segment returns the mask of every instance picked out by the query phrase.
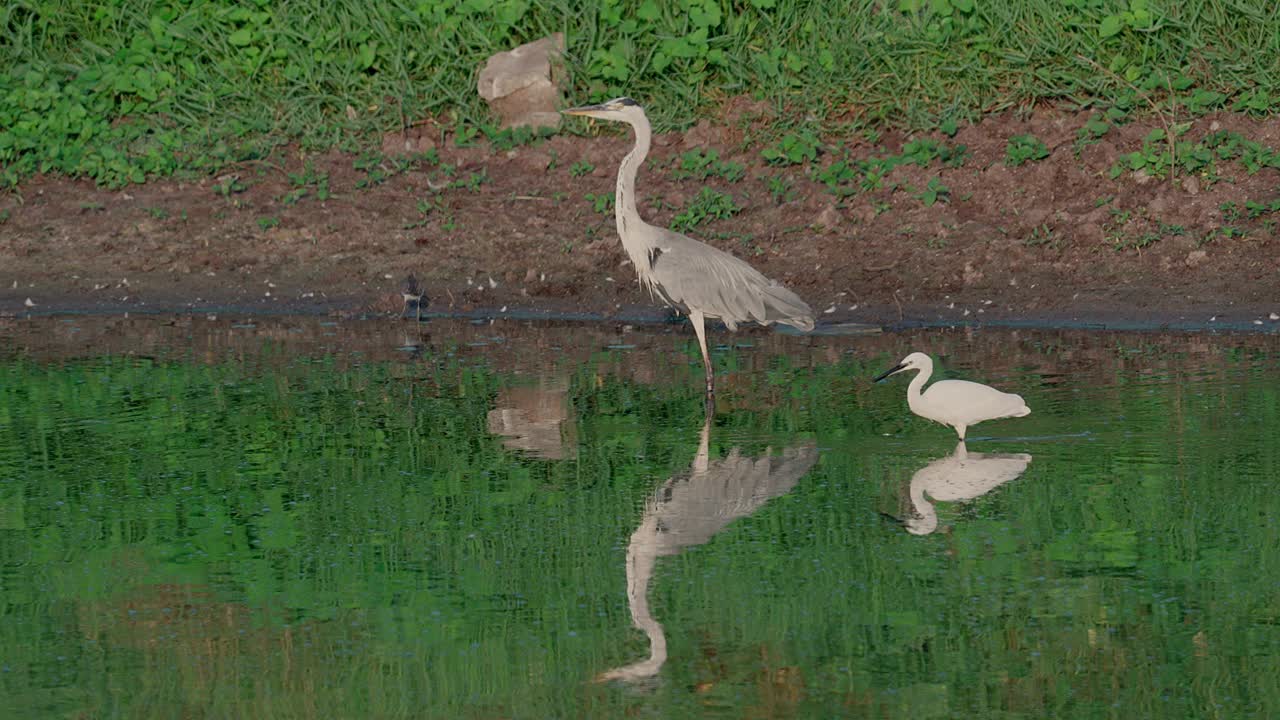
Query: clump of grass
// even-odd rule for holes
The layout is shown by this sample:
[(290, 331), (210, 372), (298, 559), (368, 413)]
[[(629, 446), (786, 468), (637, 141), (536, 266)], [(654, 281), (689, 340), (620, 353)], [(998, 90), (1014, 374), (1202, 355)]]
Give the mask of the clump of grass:
[(681, 0), (590, 5), (562, 0), (417, 1), (412, 3), (241, 2), (222, 0), (158, 3), (141, 0), (95, 3), (49, 0), (38, 3), (8, 3), (0, 13), (5, 50), (0, 59), (0, 182), (11, 184), (37, 171), (61, 172), (114, 186), (178, 172), (213, 173), (233, 163), (262, 158), (290, 140), (308, 149), (377, 147), (381, 134), (430, 115), (453, 127), (455, 144), (468, 145), (486, 137), (498, 149), (531, 142), (537, 135), (493, 131), (490, 112), (475, 92), (474, 74), (489, 56), (557, 29), (566, 32), (571, 97), (585, 102), (628, 93), (646, 104), (658, 131), (681, 127), (714, 109), (708, 99), (746, 94), (770, 100), (778, 113), (766, 159), (777, 164), (805, 164), (816, 160), (818, 131), (844, 121), (855, 107), (861, 124), (952, 131), (987, 108), (1020, 106), (1067, 97), (1099, 108), (1108, 122), (1121, 122), (1155, 102), (1183, 117), (1221, 108), (1268, 114), (1279, 100), (1280, 5), (1255, 2), (1247, 12), (1223, 12), (1219, 0), (1187, 0), (1178, 4), (1099, 0), (898, 0), (894, 2)]
[(1029, 162), (1046, 158), (1050, 154), (1046, 145), (1032, 134), (1012, 136), (1007, 143), (1005, 164), (1013, 167), (1017, 167)]
[(929, 138), (922, 138), (905, 143), (901, 154), (874, 156), (864, 159), (855, 159), (847, 156), (832, 163), (814, 174), (814, 179), (826, 186), (829, 193), (842, 197), (880, 189), (886, 176), (899, 166), (909, 164), (927, 167), (936, 160), (945, 167), (957, 168), (962, 166), (970, 154), (966, 146), (942, 143)]
[(745, 167), (740, 163), (722, 161), (717, 150), (704, 151), (696, 149), (681, 154), (676, 160), (672, 175), (677, 179), (685, 179), (692, 178), (704, 180), (710, 178), (720, 178), (729, 182), (739, 182), (745, 174)]
[(701, 224), (719, 219), (727, 219), (737, 214), (742, 208), (737, 204), (732, 195), (704, 187), (696, 197), (687, 204), (685, 208), (672, 219), (671, 228), (678, 230), (687, 231)]

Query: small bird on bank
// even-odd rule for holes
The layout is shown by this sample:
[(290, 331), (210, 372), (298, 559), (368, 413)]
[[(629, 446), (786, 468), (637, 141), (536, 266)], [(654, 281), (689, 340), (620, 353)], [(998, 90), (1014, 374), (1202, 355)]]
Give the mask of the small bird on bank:
[(415, 320), (421, 321), (421, 310), (423, 306), (429, 304), (429, 299), (419, 286), (417, 278), (413, 274), (409, 274), (402, 283), (401, 292), (404, 303), (402, 310), (402, 317), (406, 313), (411, 302), (415, 309)]
[(875, 382), (880, 382), (897, 373), (914, 370), (919, 372), (908, 386), (907, 394), (909, 407), (913, 413), (930, 420), (953, 427), (963, 442), (968, 427), (983, 421), (1011, 417), (1027, 416), (1031, 411), (1020, 395), (1000, 391), (987, 385), (961, 380), (943, 380), (936, 382), (926, 390), (921, 390), (933, 373), (933, 361), (928, 355), (920, 352), (912, 352), (896, 365), (875, 378)]
[(561, 113), (625, 123), (631, 126), (635, 135), (635, 145), (621, 162), (617, 176), (615, 214), (619, 238), (638, 275), (640, 283), (669, 306), (679, 309), (687, 314), (695, 330), (704, 363), (707, 401), (711, 404), (714, 392), (714, 377), (706, 341), (705, 318), (718, 318), (733, 332), (739, 323), (754, 322), (764, 325), (781, 322), (806, 332), (814, 329), (815, 317), (811, 308), (791, 290), (768, 278), (744, 261), (728, 253), (666, 228), (651, 225), (642, 220), (637, 209), (635, 183), (638, 171), (650, 149), (651, 126), (642, 107), (630, 97), (621, 97), (599, 104), (566, 109)]

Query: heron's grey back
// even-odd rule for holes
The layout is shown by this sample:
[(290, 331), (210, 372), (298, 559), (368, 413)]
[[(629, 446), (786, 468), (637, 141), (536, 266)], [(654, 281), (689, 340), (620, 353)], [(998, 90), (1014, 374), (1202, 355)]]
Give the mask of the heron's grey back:
[(807, 443), (785, 449), (781, 455), (768, 455), (758, 458), (742, 457), (736, 447), (724, 458), (711, 462), (706, 472), (677, 475), (661, 488), (657, 499), (647, 513), (657, 519), (656, 555), (673, 555), (686, 547), (704, 543), (735, 519), (752, 514), (770, 500), (789, 492), (811, 468), (819, 456), (815, 444)]
[(768, 278), (744, 261), (730, 254), (675, 232), (658, 228), (657, 248), (652, 267), (652, 282), (667, 302), (721, 320), (733, 331), (740, 322), (754, 321), (761, 324), (782, 323), (807, 331), (814, 328), (814, 312), (795, 292)]

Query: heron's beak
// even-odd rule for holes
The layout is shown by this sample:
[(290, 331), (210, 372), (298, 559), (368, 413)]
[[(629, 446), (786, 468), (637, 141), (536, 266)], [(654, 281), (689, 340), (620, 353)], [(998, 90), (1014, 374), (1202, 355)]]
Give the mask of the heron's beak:
[(600, 117), (600, 113), (607, 112), (605, 105), (601, 104), (582, 106), (561, 110), (561, 114), (590, 117)]
[(899, 363), (876, 377), (873, 381), (877, 383), (882, 381), (894, 374), (904, 369), (906, 365)]

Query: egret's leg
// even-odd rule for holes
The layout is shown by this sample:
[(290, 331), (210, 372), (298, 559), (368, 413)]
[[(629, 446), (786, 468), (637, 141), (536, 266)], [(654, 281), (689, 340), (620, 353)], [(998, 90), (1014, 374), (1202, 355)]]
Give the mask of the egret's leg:
[(957, 424), (955, 427), (961, 442), (965, 441), (967, 426), (964, 424)]
[(709, 399), (714, 396), (714, 374), (706, 342), (704, 316), (701, 311), (691, 310), (689, 316), (696, 333), (703, 359), (706, 381), (706, 394)]

